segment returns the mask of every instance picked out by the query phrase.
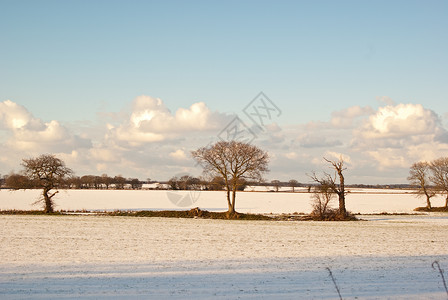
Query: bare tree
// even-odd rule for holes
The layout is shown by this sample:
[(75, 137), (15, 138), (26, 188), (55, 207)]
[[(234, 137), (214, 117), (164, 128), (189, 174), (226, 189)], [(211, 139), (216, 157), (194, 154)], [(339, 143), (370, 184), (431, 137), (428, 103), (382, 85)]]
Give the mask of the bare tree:
[(438, 190), (446, 194), (445, 207), (448, 207), (448, 157), (443, 157), (435, 160), (430, 163), (430, 167), (432, 175), (430, 179), (435, 185)]
[(170, 186), (170, 189), (174, 190), (178, 190), (180, 189), (179, 182), (179, 178), (175, 176), (173, 177), (168, 181), (168, 185)]
[[(34, 182), (35, 186), (43, 189), (42, 194), (43, 198), (39, 201), (43, 201), (44, 205), (44, 213), (52, 213), (54, 210), (54, 203), (53, 198), (58, 192), (57, 188), (61, 185), (65, 177), (73, 173), (72, 170), (65, 166), (65, 163), (60, 159), (48, 154), (46, 155), (42, 155), (36, 158), (24, 159), (22, 164), (25, 168), (24, 173), (28, 178)], [(52, 189), (56, 189), (57, 190), (51, 194)]]
[(418, 162), (413, 164), (410, 168), (410, 174), (408, 178), (407, 178), (410, 184), (418, 186), (417, 195), (419, 197), (426, 197), (426, 207), (431, 209), (431, 198), (436, 195), (436, 191), (429, 186), (430, 180), (430, 175), (431, 167), (430, 163), (425, 161), (421, 161), (423, 162)]
[(104, 185), (106, 189), (110, 189), (109, 188), (113, 181), (113, 178), (110, 177), (106, 174), (102, 174), (101, 177), (101, 184), (103, 184)]
[(261, 180), (263, 174), (268, 171), (268, 166), (269, 158), (267, 153), (259, 148), (248, 143), (233, 141), (220, 141), (207, 147), (203, 147), (191, 153), (193, 157), (203, 168), (204, 173), (212, 177), (221, 176), (224, 180), (227, 198), (228, 210), (229, 215), (234, 214), (235, 210), (236, 193), (240, 185), (247, 180)]
[(297, 180), (293, 179), (292, 179), (288, 182), (290, 187), (292, 187), (292, 192), (295, 192), (295, 187), (298, 187), (299, 186), (299, 182)]
[(131, 187), (131, 189), (142, 189), (143, 185), (143, 183), (137, 178), (129, 178), (128, 181)]
[(27, 177), (23, 175), (19, 174), (12, 173), (5, 177), (5, 186), (10, 189), (16, 190), (21, 189), (29, 189), (33, 188), (33, 182)]
[[(345, 197), (347, 193), (345, 190), (345, 179), (343, 173), (346, 169), (344, 166), (344, 162), (342, 156), (341, 156), (338, 161), (335, 161), (324, 158), (325, 161), (329, 163), (336, 173), (332, 176), (331, 174), (324, 172), (324, 176), (321, 178), (318, 177), (315, 172), (311, 173), (313, 174), (308, 176), (314, 181), (322, 186), (328, 186), (329, 189), (338, 196), (339, 204), (339, 213), (340, 217), (345, 218), (347, 215), (345, 204)], [(336, 182), (339, 178), (339, 183)]]
[(209, 181), (208, 185), (208, 189), (211, 190), (223, 190), (225, 185), (225, 182), (222, 176), (216, 176), (211, 180)]
[[(312, 204), (313, 210), (311, 215), (316, 217), (320, 220), (325, 220), (330, 209), (329, 203), (334, 199), (335, 194), (331, 188), (331, 183), (322, 181), (322, 184), (317, 185), (314, 189), (314, 192), (312, 198)], [(334, 209), (332, 212), (334, 213)]]
[(274, 187), (276, 192), (280, 191), (279, 190), (279, 189), (281, 182), (278, 180), (272, 180), (271, 183)]
[(125, 188), (126, 184), (126, 180), (122, 175), (118, 175), (114, 177), (113, 182), (115, 185), (115, 189), (117, 189), (121, 190)]

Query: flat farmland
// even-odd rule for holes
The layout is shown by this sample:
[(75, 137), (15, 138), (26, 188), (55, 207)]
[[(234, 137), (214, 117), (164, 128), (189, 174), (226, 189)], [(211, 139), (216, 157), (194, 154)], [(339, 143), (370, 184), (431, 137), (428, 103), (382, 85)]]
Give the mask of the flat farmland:
[[(344, 299), (447, 299), (441, 274), (431, 266), (437, 260), (445, 270), (448, 265), (448, 216), (432, 213), (423, 215), (360, 215), (364, 221), (354, 222), (241, 221), (190, 219), (116, 217), (89, 215), (37, 216), (0, 215), (0, 299), (7, 299), (211, 299), (334, 299), (339, 297), (334, 283), (329, 274), (330, 269)], [(165, 191), (60, 191), (56, 198), (57, 209), (76, 210), (91, 210), (188, 209), (194, 207), (217, 211), (226, 210), (224, 192), (176, 192), (174, 196)], [(414, 197), (410, 191), (356, 190), (347, 196), (347, 208), (353, 212), (368, 214), (384, 212), (412, 213), (414, 208), (423, 205), (423, 201)], [(237, 210), (242, 212), (263, 213), (311, 212), (310, 194), (282, 192), (244, 192), (238, 194)], [(0, 209), (40, 209), (32, 204), (39, 198), (39, 190), (11, 192), (3, 189), (0, 193)], [(175, 203), (176, 199), (190, 200), (189, 205), (181, 207)], [(443, 205), (443, 199), (437, 198), (433, 205)]]
[(222, 299), (333, 299), (339, 296), (326, 268), (330, 268), (345, 299), (446, 299), (441, 275), (430, 266), (436, 259), (444, 268), (448, 263), (448, 219), (443, 216), (365, 216), (368, 221), (352, 222), (286, 222), (244, 221), (87, 216), (0, 216), (0, 295), (2, 299), (40, 299), (55, 298), (72, 299), (131, 298), (159, 299), (163, 298), (178, 299), (192, 298), (199, 299), (217, 298)]

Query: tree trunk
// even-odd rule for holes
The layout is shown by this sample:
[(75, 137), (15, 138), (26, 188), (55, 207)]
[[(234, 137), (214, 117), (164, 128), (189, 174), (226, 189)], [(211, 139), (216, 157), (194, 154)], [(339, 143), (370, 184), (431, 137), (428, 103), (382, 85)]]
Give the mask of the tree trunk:
[(54, 212), (53, 207), (53, 203), (50, 196), (48, 194), (50, 190), (46, 188), (43, 189), (43, 194), (45, 205), (44, 213), (52, 213)]
[(448, 206), (448, 193), (446, 197), (445, 208), (447, 208)]
[(231, 208), (233, 209), (229, 210), (230, 215), (231, 214), (234, 214), (236, 212), (235, 209), (236, 193), (236, 188), (235, 186), (232, 192), (232, 203)]
[(346, 216), (345, 199), (345, 192), (343, 192), (338, 194), (339, 198), (339, 214), (344, 217)]
[(232, 208), (232, 206), (230, 196), (230, 189), (231, 188), (227, 187), (226, 196), (227, 196), (228, 210), (230, 212)]
[(338, 175), (339, 175), (340, 183), (338, 195), (339, 197), (339, 214), (343, 217), (345, 218), (347, 214), (346, 215), (345, 198), (345, 179), (342, 173), (342, 165), (341, 167), (337, 169)]
[(427, 199), (427, 208), (430, 209), (431, 209), (431, 207), (430, 196), (426, 195)]

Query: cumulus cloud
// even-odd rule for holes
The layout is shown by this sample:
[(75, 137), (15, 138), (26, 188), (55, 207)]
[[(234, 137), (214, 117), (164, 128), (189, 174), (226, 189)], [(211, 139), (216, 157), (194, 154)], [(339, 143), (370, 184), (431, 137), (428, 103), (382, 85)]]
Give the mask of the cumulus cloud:
[(116, 127), (112, 125), (108, 124), (109, 132), (107, 138), (127, 142), (132, 146), (137, 146), (146, 143), (158, 142), (182, 135), (184, 133), (199, 132), (215, 130), (221, 129), (229, 119), (226, 115), (210, 111), (208, 107), (202, 102), (194, 103), (188, 108), (179, 108), (173, 115), (167, 108), (161, 99), (143, 95), (138, 97), (133, 101), (132, 112), (127, 120)]
[(369, 157), (375, 161), (381, 170), (395, 168), (408, 168), (413, 162), (425, 159), (433, 159), (437, 153), (441, 154), (440, 149), (446, 148), (448, 137), (447, 132), (443, 126), (440, 117), (433, 111), (424, 107), (420, 104), (397, 104), (395, 105), (388, 105), (381, 107), (364, 122), (363, 126), (353, 131), (353, 137), (352, 146), (358, 151), (364, 151)]
[(370, 139), (387, 138), (404, 138), (412, 136), (420, 135), (435, 134), (437, 130), (441, 130), (441, 123), (439, 117), (432, 110), (426, 109), (420, 104), (399, 104), (395, 106), (390, 106), (380, 107), (377, 112), (370, 117), (361, 130), (358, 132), (362, 137)]
[(35, 117), (24, 107), (10, 100), (7, 100), (0, 103), (0, 120), (1, 128), (6, 131), (8, 136), (7, 145), (16, 150), (41, 151), (46, 151), (50, 150), (53, 152), (62, 151), (70, 151), (74, 148), (85, 147), (90, 147), (90, 141), (73, 134), (65, 127), (55, 120), (49, 122), (45, 122)]
[(332, 117), (330, 123), (333, 127), (342, 128), (348, 128), (352, 127), (354, 122), (361, 117), (370, 115), (374, 113), (374, 109), (369, 106), (363, 107), (357, 106), (353, 106), (343, 110), (334, 112), (332, 113)]
[(41, 120), (34, 118), (31, 113), (26, 110), (26, 108), (9, 100), (0, 103), (0, 123), (3, 129), (15, 130), (18, 129), (43, 130), (44, 126)]

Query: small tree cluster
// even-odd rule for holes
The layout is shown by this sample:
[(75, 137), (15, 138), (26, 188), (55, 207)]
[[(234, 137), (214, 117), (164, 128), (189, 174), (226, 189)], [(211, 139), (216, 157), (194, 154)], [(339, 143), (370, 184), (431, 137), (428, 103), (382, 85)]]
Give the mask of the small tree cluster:
[(331, 167), (334, 171), (334, 175), (324, 172), (324, 175), (320, 178), (314, 171), (309, 177), (318, 184), (313, 197), (313, 214), (321, 217), (321, 219), (329, 219), (325, 215), (328, 209), (328, 205), (333, 195), (337, 195), (338, 197), (339, 207), (334, 219), (340, 220), (344, 220), (349, 217), (346, 210), (345, 203), (345, 197), (347, 193), (345, 189), (345, 178), (343, 173), (346, 169), (342, 155), (338, 161), (331, 160), (324, 158), (325, 161), (330, 164)]
[(189, 175), (184, 175), (180, 177), (175, 176), (171, 178), (168, 182), (168, 185), (170, 189), (175, 190), (199, 190), (203, 189), (204, 182), (200, 179)]
[(448, 157), (442, 157), (429, 162), (423, 161), (414, 163), (410, 168), (408, 180), (411, 184), (417, 187), (417, 196), (426, 198), (426, 207), (431, 210), (431, 198), (438, 194), (441, 194), (445, 196), (445, 208), (448, 208)]

